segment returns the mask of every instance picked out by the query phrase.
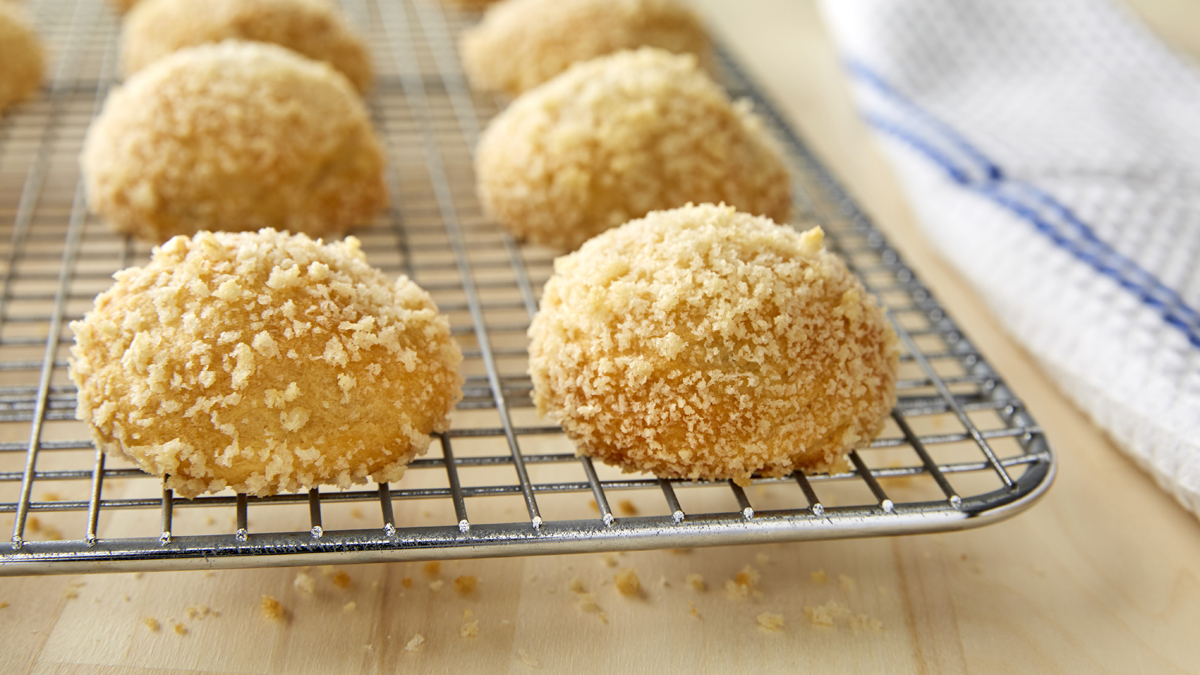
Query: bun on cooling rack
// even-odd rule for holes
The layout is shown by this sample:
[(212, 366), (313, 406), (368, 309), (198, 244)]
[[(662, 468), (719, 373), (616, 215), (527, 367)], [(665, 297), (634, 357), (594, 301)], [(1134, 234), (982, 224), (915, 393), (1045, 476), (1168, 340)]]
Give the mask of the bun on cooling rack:
[(326, 62), (347, 77), (360, 93), (371, 87), (372, 71), (368, 51), (362, 41), (348, 26), (334, 5), (325, 0), (141, 0), (124, 21), (121, 39), (121, 66), (126, 77), (167, 55), (186, 47), (232, 39), (277, 44), (314, 60)]
[(552, 78), (573, 64), (620, 51), (648, 46), (676, 53), (691, 53), (704, 58), (709, 50), (708, 36), (698, 18), (677, 0), (506, 0), (487, 11), (481, 24), (463, 33), (460, 49), (464, 69), (472, 86), (487, 90), (501, 90), (518, 94)]
[(748, 481), (752, 474), (782, 476), (797, 470), (820, 472), (840, 469), (849, 450), (865, 445), (880, 430), (896, 400), (897, 341), (885, 315), (840, 259), (822, 249), (823, 232), (817, 227), (802, 234), (722, 205), (689, 206), (656, 212), (595, 237), (576, 252), (557, 259), (531, 328), (530, 367), (537, 410), (561, 424), (582, 453), (630, 471), (643, 471), (670, 478)]
[(490, 123), (479, 144), (476, 161), (479, 195), (487, 213), (519, 238), (565, 250), (572, 250), (594, 235), (654, 210), (679, 207), (689, 202), (726, 202), (745, 212), (764, 215), (781, 222), (787, 219), (791, 204), (788, 172), (758, 118), (745, 107), (731, 103), (723, 91), (696, 66), (695, 57), (646, 48), (620, 53), (579, 64), (549, 82), (520, 96)]
[(70, 326), (76, 335), (69, 372), (78, 389), (77, 418), (91, 426), (94, 441), (110, 455), (126, 458), (149, 473), (167, 476), (166, 485), (185, 498), (226, 488), (259, 496), (329, 484), (345, 487), (371, 479), (381, 482), (398, 480), (413, 457), (426, 451), (432, 432), (448, 428), (447, 415), (461, 395), (460, 350), (430, 296), (404, 276), (393, 282), (367, 263), (355, 237), (331, 244), (267, 229), (256, 233), (206, 233), (176, 237), (156, 249), (149, 264), (116, 273), (113, 288), (97, 296), (93, 310)]
[(255, 230), (266, 227), (319, 236), (336, 235), (368, 219), (388, 201), (383, 178), (384, 156), (363, 104), (345, 77), (326, 65), (271, 44), (229, 41), (184, 49), (162, 59), (114, 89), (87, 134), (81, 159), (90, 207), (119, 230), (154, 242), (203, 230)]
[(39, 38), (17, 7), (9, 3), (0, 2), (0, 112), (13, 103), (29, 96), (38, 89), (42, 81), (45, 57)]

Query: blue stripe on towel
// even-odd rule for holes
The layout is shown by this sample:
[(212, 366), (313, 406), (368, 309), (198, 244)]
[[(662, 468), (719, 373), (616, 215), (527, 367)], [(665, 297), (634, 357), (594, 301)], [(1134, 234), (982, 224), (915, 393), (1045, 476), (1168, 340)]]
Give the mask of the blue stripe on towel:
[[(1200, 313), (1188, 306), (1179, 294), (1098, 237), (1092, 228), (1075, 215), (1069, 208), (1039, 188), (1027, 182), (1011, 179), (1001, 167), (944, 122), (922, 108), (861, 62), (849, 61), (846, 67), (852, 76), (898, 104), (940, 138), (931, 140), (902, 123), (875, 113), (864, 113), (865, 120), (875, 128), (898, 139), (943, 169), (954, 182), (988, 199), (1029, 223), (1056, 245), (1129, 291), (1144, 304), (1157, 310), (1167, 324), (1183, 332), (1194, 347), (1200, 347)], [(977, 164), (973, 167), (962, 167), (940, 150), (938, 141), (947, 142)], [(974, 179), (974, 175), (984, 175), (984, 179)]]

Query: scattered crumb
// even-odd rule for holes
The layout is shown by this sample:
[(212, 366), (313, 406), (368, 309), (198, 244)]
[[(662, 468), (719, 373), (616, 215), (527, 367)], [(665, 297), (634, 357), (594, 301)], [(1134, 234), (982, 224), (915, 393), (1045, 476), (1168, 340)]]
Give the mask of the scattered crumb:
[(616, 567), (618, 563), (615, 554), (610, 552), (606, 552), (601, 554), (603, 564), (608, 567)]
[(478, 622), (477, 620), (472, 620), (464, 623), (460, 628), (460, 637), (465, 638), (473, 638), (478, 636), (479, 631)]
[(883, 625), (881, 621), (863, 614), (853, 615), (848, 617), (848, 624), (852, 630), (856, 632), (863, 629), (869, 629), (875, 631), (879, 631), (883, 630)]
[(56, 502), (62, 500), (61, 496), (57, 493), (52, 491), (50, 491), (43, 494), (42, 500), (48, 502)]
[(147, 617), (142, 620), (143, 625), (144, 625), (152, 632), (159, 632), (161, 627), (161, 626), (158, 620), (152, 617)]
[(357, 607), (356, 602), (350, 601), (343, 606), (343, 613), (351, 613), (356, 611)]
[(299, 572), (295, 578), (293, 584), (295, 588), (308, 594), (312, 594), (315, 593), (315, 580), (309, 575), (303, 572)]
[(356, 519), (361, 519), (364, 517), (363, 512), (360, 508), (356, 507), (350, 510), (350, 516)]
[(431, 511), (427, 510), (422, 510), (421, 515), (425, 518), (431, 518), (433, 514), (432, 513)]
[(465, 608), (462, 615), (463, 620), (469, 620), (474, 618), (474, 614), (473, 610), (469, 608)]
[(476, 577), (469, 575), (458, 576), (454, 581), (454, 588), (457, 593), (465, 595), (474, 592), (477, 585), (477, 581)]
[(334, 586), (340, 589), (344, 589), (349, 588), (352, 584), (352, 578), (344, 571), (338, 571), (333, 577), (332, 582)]
[(634, 568), (628, 568), (618, 572), (614, 577), (614, 582), (618, 591), (623, 595), (630, 597), (640, 595), (641, 591), (641, 584)]
[(838, 574), (840, 588), (846, 591), (857, 591), (857, 584), (855, 580), (847, 575), (843, 574)]
[(688, 601), (688, 605), (690, 609), (690, 615), (698, 619), (702, 618), (698, 610), (693, 601)]
[(620, 513), (627, 516), (634, 516), (638, 515), (639, 511), (636, 505), (630, 499), (623, 499), (618, 502), (617, 506)]
[(960, 555), (960, 557), (961, 561), (966, 562), (968, 559), (968, 554), (964, 553)]
[(681, 555), (685, 555), (693, 553), (694, 549), (690, 548), (674, 548), (669, 550), (672, 554)]
[(37, 517), (30, 517), (27, 522), (27, 528), (30, 532), (41, 534), (47, 540), (57, 541), (63, 539), (62, 532), (56, 527), (52, 525), (43, 525)]
[(323, 565), (318, 567), (322, 575), (327, 577), (332, 576), (337, 572), (336, 568), (332, 565)]
[(669, 588), (670, 584), (665, 575), (660, 575), (660, 578), (657, 583), (659, 587), (665, 588)]
[(444, 581), (440, 580), (436, 580), (429, 583), (429, 587), (432, 592), (440, 592), (444, 585)]
[(588, 501), (588, 508), (594, 512), (599, 513), (600, 509), (597, 502), (593, 499)]
[(575, 577), (570, 581), (568, 588), (571, 591), (575, 593), (582, 593), (586, 592), (586, 588), (581, 578), (579, 577)]
[(517, 653), (522, 664), (530, 668), (540, 668), (540, 662), (529, 654), (522, 648), (518, 648)]
[(784, 620), (783, 615), (765, 612), (756, 616), (759, 627), (764, 630), (770, 632), (779, 632), (782, 628), (784, 624)]
[(266, 618), (276, 621), (282, 621), (286, 619), (287, 611), (279, 601), (274, 597), (264, 594), (261, 598), (261, 607)]
[(143, 578), (144, 576), (144, 572), (136, 572), (132, 575), (135, 580), (139, 580)]
[(203, 575), (206, 578), (210, 578), (215, 576), (215, 572), (211, 570), (204, 570)]
[(77, 599), (79, 596), (77, 588), (70, 586), (68, 586), (63, 589), (62, 594), (63, 598), (69, 600)]
[(743, 599), (749, 596), (757, 598), (763, 595), (761, 591), (757, 589), (757, 584), (760, 578), (759, 572), (749, 565), (746, 565), (733, 579), (726, 581), (725, 588), (727, 595), (733, 599)]
[(813, 625), (823, 627), (834, 627), (836, 619), (848, 616), (851, 611), (844, 605), (835, 600), (831, 600), (823, 605), (811, 606), (805, 606), (804, 611), (809, 620)]
[(211, 526), (215, 525), (215, 519), (211, 516), (206, 516), (204, 523), (207, 526)]
[(598, 617), (601, 622), (602, 623), (606, 624), (608, 623), (607, 618), (607, 616), (605, 612), (599, 612)]
[(822, 569), (811, 573), (809, 578), (813, 584), (823, 585), (829, 582), (829, 578), (826, 572)]
[(413, 579), (410, 577), (405, 577), (400, 582), (403, 588), (411, 588), (413, 585)]
[(178, 635), (187, 635), (188, 631), (184, 624), (177, 622), (173, 624), (173, 631)]
[(704, 592), (708, 588), (702, 575), (698, 574), (688, 574), (686, 578), (686, 583), (694, 590), (698, 592)]
[(599, 612), (602, 610), (596, 601), (596, 597), (594, 593), (584, 592), (579, 594), (578, 607), (581, 611), (591, 613)]
[(211, 615), (215, 616), (220, 614), (210, 609), (207, 605), (197, 605), (193, 606), (188, 606), (185, 611), (189, 619), (201, 619)]
[(423, 570), (427, 576), (436, 576), (440, 574), (441, 570), (441, 562), (437, 561), (424, 562)]
[(407, 652), (418, 652), (425, 641), (424, 637), (418, 633), (405, 645), (404, 650)]
[(767, 564), (770, 559), (768, 555), (764, 553), (758, 553), (756, 556), (756, 560), (758, 564), (763, 565)]
[(131, 601), (131, 596), (127, 594), (126, 594), (121, 597), (123, 597), (123, 601), (127, 603)]
[(0, 609), (4, 609), (8, 607), (9, 607), (9, 602), (7, 601), (0, 601)]

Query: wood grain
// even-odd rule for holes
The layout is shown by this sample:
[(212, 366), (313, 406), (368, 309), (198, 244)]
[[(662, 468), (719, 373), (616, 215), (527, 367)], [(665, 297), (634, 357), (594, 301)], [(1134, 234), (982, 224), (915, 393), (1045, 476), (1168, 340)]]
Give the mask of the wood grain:
[[(1200, 524), (1111, 446), (1109, 440), (1059, 394), (1044, 373), (1003, 331), (972, 291), (936, 254), (920, 233), (894, 178), (855, 114), (832, 48), (811, 3), (792, 0), (701, 0), (700, 8), (858, 198), (1043, 425), (1061, 460), (1060, 478), (1045, 500), (1023, 516), (982, 530), (934, 536), (635, 553), (448, 562), (432, 577), (417, 563), (346, 567), (353, 584), (341, 590), (322, 569), (305, 570), (316, 586), (312, 595), (296, 587), (297, 569), (0, 579), (0, 672), (49, 674), (244, 673), (748, 672), (1027, 673), (1200, 673)], [(804, 611), (832, 600), (882, 623), (882, 630), (852, 629), (844, 618), (833, 628), (815, 627)], [(760, 597), (730, 598), (723, 586), (747, 566), (758, 572)], [(634, 567), (645, 589), (639, 598), (622, 597), (612, 586), (614, 572)], [(1160, 23), (1189, 10), (1140, 0), (1138, 11)], [(259, 606), (263, 593), (279, 599), (289, 613), (284, 621), (268, 620)], [(568, 588), (576, 577), (594, 596), (600, 612), (580, 610), (580, 596)], [(759, 629), (755, 618), (764, 611), (784, 616), (780, 632)], [(468, 596), (454, 593), (453, 579), (473, 574), (480, 585)], [(460, 637), (467, 608), (478, 622), (478, 637)], [(187, 608), (206, 604), (220, 614), (188, 619)], [(708, 590), (690, 589), (687, 574), (702, 574)], [(426, 639), (418, 651), (404, 649), (418, 632)], [(142, 624), (147, 616), (161, 622), (157, 633)], [(822, 569), (831, 580), (814, 583), (811, 573)]]

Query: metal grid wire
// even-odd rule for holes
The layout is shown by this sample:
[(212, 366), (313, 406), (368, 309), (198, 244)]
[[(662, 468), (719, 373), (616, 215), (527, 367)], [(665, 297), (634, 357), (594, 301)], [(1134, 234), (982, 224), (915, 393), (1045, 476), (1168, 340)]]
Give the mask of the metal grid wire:
[(721, 80), (735, 97), (750, 97), (786, 147), (794, 184), (798, 226), (823, 225), (829, 246), (838, 252), (887, 308), (903, 343), (899, 402), (885, 431), (868, 449), (851, 454), (853, 472), (756, 480), (751, 487), (630, 475), (576, 456), (561, 430), (538, 419), (531, 406), (525, 332), (554, 259), (551, 251), (518, 244), (485, 219), (475, 198), (471, 151), (484, 125), (506, 101), (468, 90), (456, 57), (456, 34), (478, 16), (443, 8), (434, 0), (343, 0), (348, 17), (370, 41), (378, 76), (367, 103), (387, 148), (392, 208), (357, 233), (371, 262), (389, 274), (406, 273), (436, 298), (465, 351), (465, 397), (452, 416), (452, 426), (396, 485), (250, 498), (230, 492), (187, 500), (173, 497), (156, 479), (95, 450), (84, 427), (73, 419), (75, 389), (67, 376), (68, 322), (82, 316), (116, 270), (147, 261), (150, 247), (115, 235), (86, 208), (76, 160), (86, 128), (115, 82), (117, 18), (98, 0), (40, 0), (29, 5), (54, 57), (45, 91), (0, 118), (0, 407), (0, 528), (12, 528), (11, 544), (0, 547), (0, 575), (362, 562), (660, 548), (927, 532), (965, 528), (998, 520), (1026, 508), (1048, 488), (1054, 473), (1053, 454), (1030, 416), (900, 259), (726, 53), (720, 56)]

